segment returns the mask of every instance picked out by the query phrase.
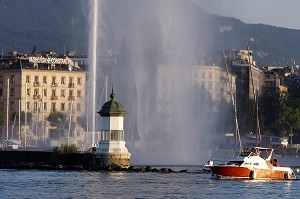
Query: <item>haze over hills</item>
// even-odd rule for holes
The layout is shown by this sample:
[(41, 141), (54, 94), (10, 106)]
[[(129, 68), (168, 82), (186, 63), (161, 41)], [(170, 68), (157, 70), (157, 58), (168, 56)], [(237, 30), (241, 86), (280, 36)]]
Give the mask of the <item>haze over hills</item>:
[[(80, 54), (87, 54), (88, 50), (88, 44), (89, 30), (88, 26), (89, 18), (88, 1), (80, 0), (62, 1), (64, 0), (54, 0), (50, 1), (44, 0), (29, 0), (25, 1), (17, 0), (0, 0), (0, 46), (5, 54), (10, 50), (16, 50), (20, 52), (30, 53), (34, 45), (37, 45), (40, 50), (53, 50), (61, 54), (65, 50), (75, 50)], [(185, 1), (184, 9), (191, 9), (194, 14), (191, 23), (194, 24), (192, 30), (187, 29), (186, 31), (194, 31), (195, 34), (202, 35), (202, 39), (193, 48), (200, 53), (215, 53), (223, 48), (228, 49), (246, 49), (248, 39), (250, 48), (254, 51), (256, 60), (259, 65), (292, 65), (300, 62), (300, 58), (299, 54), (300, 50), (300, 30), (296, 30), (283, 28), (260, 24), (246, 24), (237, 19), (212, 15), (208, 14), (199, 7), (190, 2)], [(118, 0), (111, 0), (106, 2), (102, 9), (104, 29), (103, 34), (103, 49), (111, 49), (119, 52), (122, 42), (125, 38), (129, 44), (134, 37), (136, 27), (131, 22), (139, 18), (145, 18), (145, 34), (161, 34), (151, 13), (147, 11), (146, 7), (151, 7), (151, 2), (142, 0), (130, 0), (126, 1)], [(154, 36), (148, 38), (153, 42), (160, 43)], [(177, 20), (173, 25), (179, 24), (178, 19), (182, 17), (179, 12)], [(147, 26), (152, 28), (146, 30)], [(173, 27), (173, 32), (177, 29)]]

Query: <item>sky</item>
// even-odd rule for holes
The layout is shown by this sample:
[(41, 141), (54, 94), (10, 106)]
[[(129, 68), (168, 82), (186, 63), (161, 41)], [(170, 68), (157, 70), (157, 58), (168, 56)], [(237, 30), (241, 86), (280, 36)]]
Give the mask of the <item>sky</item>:
[(192, 0), (201, 6), (205, 10), (210, 13), (216, 14), (222, 16), (233, 17), (238, 19), (246, 23), (252, 23), (256, 24), (258, 23), (271, 25), (279, 27), (295, 29), (300, 29), (300, 0)]

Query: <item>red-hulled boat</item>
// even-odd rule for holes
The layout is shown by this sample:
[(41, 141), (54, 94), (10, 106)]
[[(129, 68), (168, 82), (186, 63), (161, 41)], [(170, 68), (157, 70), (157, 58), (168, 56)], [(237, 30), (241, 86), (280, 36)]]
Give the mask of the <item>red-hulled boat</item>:
[(271, 163), (271, 158), (273, 153), (273, 149), (260, 147), (256, 147), (251, 149), (247, 149), (235, 157), (229, 160), (226, 165), (216, 165), (210, 166), (211, 171), (213, 175), (219, 178), (247, 179), (295, 179), (296, 177), (292, 169), (288, 167), (273, 166)]

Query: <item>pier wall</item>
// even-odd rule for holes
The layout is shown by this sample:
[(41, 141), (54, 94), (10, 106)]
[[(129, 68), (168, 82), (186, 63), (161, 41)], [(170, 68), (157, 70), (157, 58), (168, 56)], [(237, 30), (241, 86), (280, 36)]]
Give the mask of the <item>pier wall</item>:
[(4, 168), (37, 169), (78, 169), (91, 170), (92, 168), (105, 169), (95, 165), (95, 154), (70, 153), (66, 154), (60, 154), (55, 152), (33, 151), (0, 151), (0, 168)]

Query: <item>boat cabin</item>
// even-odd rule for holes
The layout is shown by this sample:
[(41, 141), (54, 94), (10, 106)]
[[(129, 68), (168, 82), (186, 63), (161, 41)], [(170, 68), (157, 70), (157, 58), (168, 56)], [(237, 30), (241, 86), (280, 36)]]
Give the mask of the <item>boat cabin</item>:
[(265, 166), (269, 166), (271, 158), (273, 153), (273, 149), (269, 148), (257, 147), (253, 147), (255, 148), (247, 148), (245, 149), (239, 154), (234, 158), (233, 158), (226, 164), (229, 165), (248, 166), (259, 167), (263, 165)]

